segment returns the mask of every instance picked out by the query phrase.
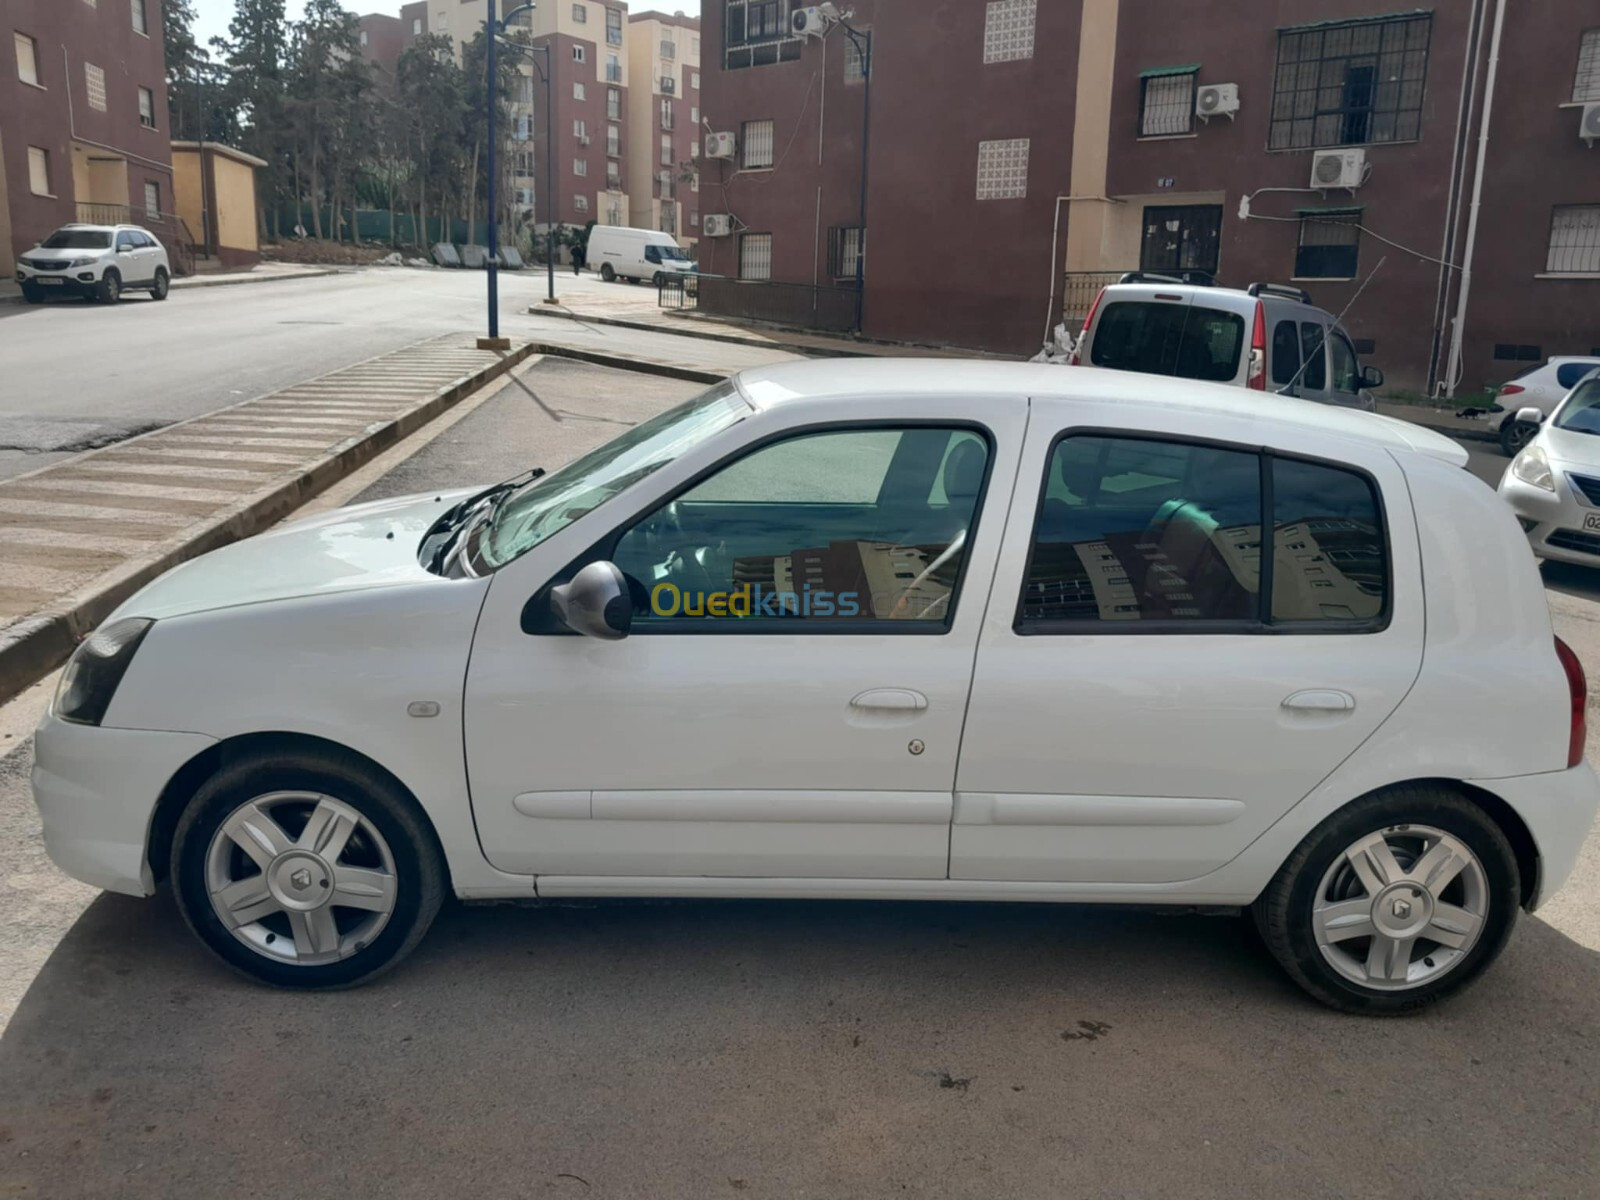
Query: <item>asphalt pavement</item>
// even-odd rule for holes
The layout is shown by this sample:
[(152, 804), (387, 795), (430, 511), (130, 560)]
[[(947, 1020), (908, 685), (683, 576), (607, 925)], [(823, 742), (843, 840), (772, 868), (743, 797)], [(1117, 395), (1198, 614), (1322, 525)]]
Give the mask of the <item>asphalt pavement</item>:
[[(1378, 1022), (1324, 1011), (1291, 986), (1239, 920), (1138, 910), (896, 903), (626, 902), (447, 908), (415, 956), (373, 987), (310, 997), (264, 989), (227, 974), (190, 937), (170, 901), (98, 896), (68, 883), (24, 908), (37, 946), (59, 939), (0, 1039), (0, 1197), (644, 1197), (1266, 1197), (1577, 1197), (1600, 1194), (1600, 844), (1591, 836), (1575, 878), (1551, 906), (1521, 923), (1504, 958), (1476, 988), (1424, 1018)], [(476, 406), (414, 455), (360, 486), (363, 499), (485, 480), (564, 460), (696, 389), (692, 385), (546, 360)], [(0, 835), (34, 844), (2, 848), (5, 885), (28, 872), (49, 879), (26, 821), (26, 744), (0, 761)], [(1554, 596), (1557, 625), (1600, 679), (1600, 604)], [(14, 708), (0, 711), (0, 738), (22, 726)], [(9, 926), (21, 887), (0, 887)]]

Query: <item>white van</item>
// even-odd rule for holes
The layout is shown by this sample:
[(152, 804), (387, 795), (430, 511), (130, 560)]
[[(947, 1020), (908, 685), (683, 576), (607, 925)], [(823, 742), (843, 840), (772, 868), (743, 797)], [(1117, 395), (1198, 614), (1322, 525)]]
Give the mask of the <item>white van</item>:
[(696, 272), (698, 268), (670, 234), (653, 230), (629, 227), (598, 225), (591, 231), (587, 246), (587, 266), (598, 271), (607, 283), (623, 277), (635, 281), (646, 279), (658, 284), (668, 274)]

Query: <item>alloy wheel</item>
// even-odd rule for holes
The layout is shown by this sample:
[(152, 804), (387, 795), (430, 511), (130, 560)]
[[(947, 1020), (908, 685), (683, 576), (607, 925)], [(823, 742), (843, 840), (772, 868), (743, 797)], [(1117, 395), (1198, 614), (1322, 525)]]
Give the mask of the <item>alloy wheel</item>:
[(1429, 985), (1458, 966), (1476, 944), (1488, 921), (1490, 889), (1483, 863), (1462, 840), (1439, 829), (1420, 825), (1396, 825), (1374, 832), (1350, 844), (1327, 869), (1312, 899), (1312, 931), (1319, 951), (1327, 964), (1349, 981), (1374, 990), (1401, 991)]
[(348, 958), (373, 942), (395, 911), (398, 883), (394, 857), (387, 842), (372, 822), (351, 806), (328, 795), (304, 791), (278, 791), (258, 796), (235, 809), (218, 827), (209, 844), (205, 862), (205, 885), (215, 915), (237, 940), (265, 958), (301, 966), (325, 964)]

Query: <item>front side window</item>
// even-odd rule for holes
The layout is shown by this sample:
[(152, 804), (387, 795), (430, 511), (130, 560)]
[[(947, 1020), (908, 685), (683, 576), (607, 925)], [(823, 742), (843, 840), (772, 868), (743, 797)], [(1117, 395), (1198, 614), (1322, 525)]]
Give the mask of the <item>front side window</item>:
[[(1079, 632), (1157, 627), (1168, 632), (1249, 632), (1274, 626), (1369, 627), (1384, 614), (1388, 585), (1388, 556), (1377, 497), (1371, 482), (1357, 471), (1256, 451), (1138, 437), (1087, 435), (1063, 437), (1051, 455), (1016, 624), (1021, 633)], [(1262, 559), (1263, 527), (1272, 530), (1269, 562)]]
[(925, 623), (931, 631), (944, 628), (952, 616), (967, 548), (987, 474), (989, 444), (973, 429), (874, 427), (803, 434), (757, 449), (711, 475), (621, 535), (612, 558), (649, 602), (634, 625), (773, 619), (805, 625), (854, 621)]
[(473, 554), (480, 569), (496, 570), (555, 534), (574, 521), (747, 416), (751, 409), (732, 382), (718, 385), (699, 396), (646, 421), (553, 472), (522, 487), (505, 502), (475, 542)]
[(1340, 333), (1334, 332), (1329, 340), (1332, 384), (1334, 392), (1355, 396), (1360, 390), (1360, 372), (1356, 355), (1349, 341)]
[(1339, 22), (1279, 31), (1268, 149), (1276, 150), (1417, 140), (1420, 130), (1432, 20), (1430, 13)]
[(1240, 315), (1203, 306), (1156, 301), (1121, 301), (1104, 306), (1094, 326), (1090, 355), (1092, 366), (1201, 380), (1228, 382), (1236, 378), (1245, 336), (1245, 321)]
[(1141, 77), (1140, 114), (1139, 134), (1144, 137), (1181, 135), (1191, 132), (1194, 114), (1197, 66), (1176, 67), (1148, 71)]
[(1357, 274), (1359, 258), (1360, 212), (1304, 213), (1301, 218), (1294, 274), (1297, 279), (1351, 279)]
[(1275, 385), (1286, 386), (1297, 382), (1300, 374), (1301, 354), (1298, 327), (1294, 320), (1279, 320), (1274, 327), (1271, 349), (1271, 378)]
[(1552, 274), (1600, 274), (1600, 205), (1570, 205), (1557, 207), (1553, 211), (1545, 272)]
[(1302, 389), (1314, 392), (1322, 392), (1327, 385), (1325, 330), (1320, 324), (1307, 322), (1301, 324), (1301, 343), (1302, 357), (1305, 365), (1301, 378)]

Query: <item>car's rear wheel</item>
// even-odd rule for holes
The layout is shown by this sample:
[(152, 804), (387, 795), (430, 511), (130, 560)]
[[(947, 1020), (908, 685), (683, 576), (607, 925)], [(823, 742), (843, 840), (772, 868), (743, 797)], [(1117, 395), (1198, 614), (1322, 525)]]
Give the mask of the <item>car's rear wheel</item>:
[(97, 289), (97, 295), (100, 302), (107, 304), (115, 304), (119, 302), (122, 292), (122, 281), (119, 273), (114, 268), (106, 271)]
[(444, 899), (445, 869), (437, 844), (415, 802), (359, 760), (332, 754), (288, 760), (253, 760), (225, 768), (199, 789), (178, 824), (173, 849), (174, 890), (186, 921), (203, 942), (230, 966), (259, 981), (286, 988), (329, 989), (357, 985), (392, 967), (422, 939)]
[(652, 278), (652, 284), (659, 289), (665, 280), (665, 272), (657, 271)]
[(1508, 457), (1514, 457), (1527, 445), (1538, 432), (1538, 426), (1508, 418), (1501, 426), (1499, 433), (1499, 439), (1502, 450)]
[(609, 283), (615, 282), (616, 274), (613, 267), (610, 263), (603, 263), (600, 269), (600, 273), (603, 281)]
[(1521, 896), (1518, 862), (1503, 832), (1483, 810), (1447, 788), (1418, 785), (1369, 796), (1330, 816), (1301, 843), (1254, 905), (1254, 917), (1268, 947), (1291, 977), (1317, 1000), (1344, 1011), (1372, 1015), (1400, 1015), (1424, 1008), (1473, 983), (1500, 953), (1515, 924)]
[(168, 297), (170, 290), (170, 279), (167, 271), (159, 267), (156, 272), (154, 281), (151, 291), (152, 298), (157, 301), (164, 301)]

